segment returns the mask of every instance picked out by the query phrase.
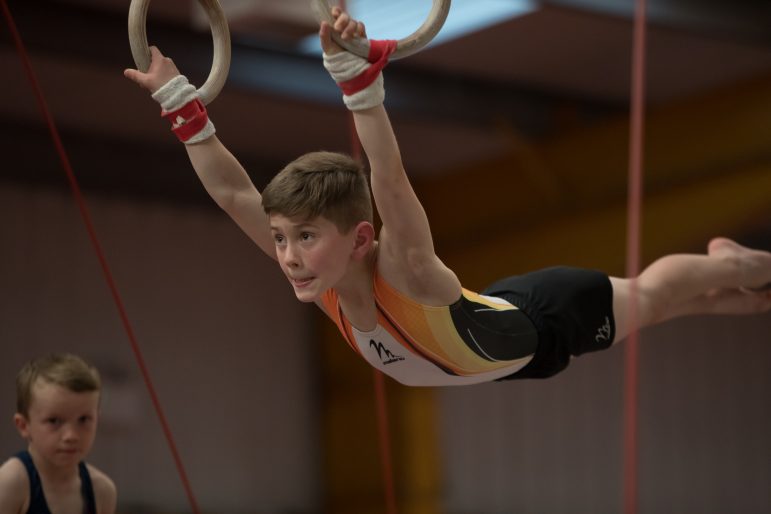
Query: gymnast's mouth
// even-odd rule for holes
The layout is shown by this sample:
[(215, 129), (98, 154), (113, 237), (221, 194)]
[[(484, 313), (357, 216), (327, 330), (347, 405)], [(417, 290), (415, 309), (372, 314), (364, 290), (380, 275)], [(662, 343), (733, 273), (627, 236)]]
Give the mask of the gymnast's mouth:
[(290, 277), (290, 282), (296, 287), (304, 287), (311, 283), (314, 279), (313, 277), (301, 278), (296, 278)]

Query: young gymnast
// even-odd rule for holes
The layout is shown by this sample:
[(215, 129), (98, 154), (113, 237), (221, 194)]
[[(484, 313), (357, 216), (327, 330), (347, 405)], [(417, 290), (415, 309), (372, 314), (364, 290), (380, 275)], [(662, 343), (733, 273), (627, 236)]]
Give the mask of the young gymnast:
[(111, 479), (97, 468), (84, 462), (94, 441), (97, 426), (100, 389), (100, 378), (97, 370), (78, 357), (67, 354), (59, 355), (55, 354), (32, 360), (21, 369), (17, 376), (17, 410), (14, 421), (18, 431), (28, 444), (27, 450), (19, 453), (0, 466), (0, 513), (7, 514), (114, 514), (116, 507), (116, 489)]
[[(277, 260), (299, 300), (316, 303), (336, 324), (349, 345), (369, 363), (403, 384), (427, 386), (469, 384), (492, 380), (550, 376), (564, 369), (572, 356), (606, 348), (626, 337), (634, 328), (628, 314), (633, 293), (636, 297), (636, 325), (644, 327), (677, 317), (698, 314), (752, 314), (771, 310), (771, 292), (759, 290), (771, 282), (771, 253), (747, 248), (725, 238), (712, 239), (705, 254), (668, 255), (654, 262), (633, 281), (591, 270), (557, 267), (500, 280), (478, 294), (462, 288), (458, 278), (435, 254), (428, 220), (404, 170), (397, 142), (384, 107), (382, 69), (393, 46), (386, 42), (372, 42), (368, 60), (342, 50), (330, 37), (333, 29), (344, 39), (365, 36), (364, 26), (335, 7), (333, 28), (322, 22), (320, 34), (326, 68), (344, 92), (343, 99), (353, 115), (359, 138), (368, 158), (371, 172), (370, 186), (360, 164), (340, 153), (311, 152), (290, 163), (259, 193), (240, 164), (220, 142), (193, 86), (157, 48), (151, 48), (152, 62), (146, 74), (129, 68), (124, 75), (152, 93), (178, 137), (184, 142), (192, 165), (209, 194), (265, 253)], [(383, 225), (375, 236), (370, 189)]]

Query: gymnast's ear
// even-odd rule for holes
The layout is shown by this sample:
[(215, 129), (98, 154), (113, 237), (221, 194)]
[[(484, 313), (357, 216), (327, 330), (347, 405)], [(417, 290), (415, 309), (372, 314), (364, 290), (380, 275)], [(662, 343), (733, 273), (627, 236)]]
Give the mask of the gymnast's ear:
[(374, 243), (375, 237), (375, 232), (372, 223), (365, 221), (363, 221), (358, 223), (354, 229), (354, 244), (352, 257), (357, 260), (361, 259), (367, 256)]
[(19, 413), (16, 413), (13, 418), (13, 420), (17, 430), (22, 438), (27, 439), (29, 434), (28, 427), (29, 424), (27, 418), (23, 415)]

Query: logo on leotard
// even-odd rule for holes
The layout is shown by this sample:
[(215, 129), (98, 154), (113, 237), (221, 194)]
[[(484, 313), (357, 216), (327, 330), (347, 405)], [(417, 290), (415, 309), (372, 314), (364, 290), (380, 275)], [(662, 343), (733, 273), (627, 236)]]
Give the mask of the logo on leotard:
[(595, 337), (595, 342), (607, 341), (610, 339), (611, 333), (611, 328), (609, 319), (606, 315), (605, 319), (605, 323), (599, 328)]
[(382, 342), (376, 342), (370, 339), (369, 346), (375, 348), (381, 361), (385, 365), (400, 361), (405, 360), (405, 358), (401, 356), (395, 355), (389, 350), (384, 346)]

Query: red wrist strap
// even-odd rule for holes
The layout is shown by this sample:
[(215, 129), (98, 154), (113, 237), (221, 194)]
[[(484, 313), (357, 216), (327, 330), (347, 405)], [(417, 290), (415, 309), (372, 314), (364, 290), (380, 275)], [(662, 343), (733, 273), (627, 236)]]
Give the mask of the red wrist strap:
[(364, 89), (374, 82), (381, 71), (387, 65), (389, 56), (396, 50), (397, 40), (370, 40), (370, 47), (367, 60), (372, 65), (357, 76), (349, 80), (337, 83), (345, 95), (352, 95)]
[(169, 120), (172, 124), (172, 131), (176, 134), (180, 141), (185, 142), (201, 131), (206, 125), (208, 121), (208, 115), (205, 106), (199, 99), (195, 99), (177, 110), (169, 112), (162, 110), (161, 116)]

